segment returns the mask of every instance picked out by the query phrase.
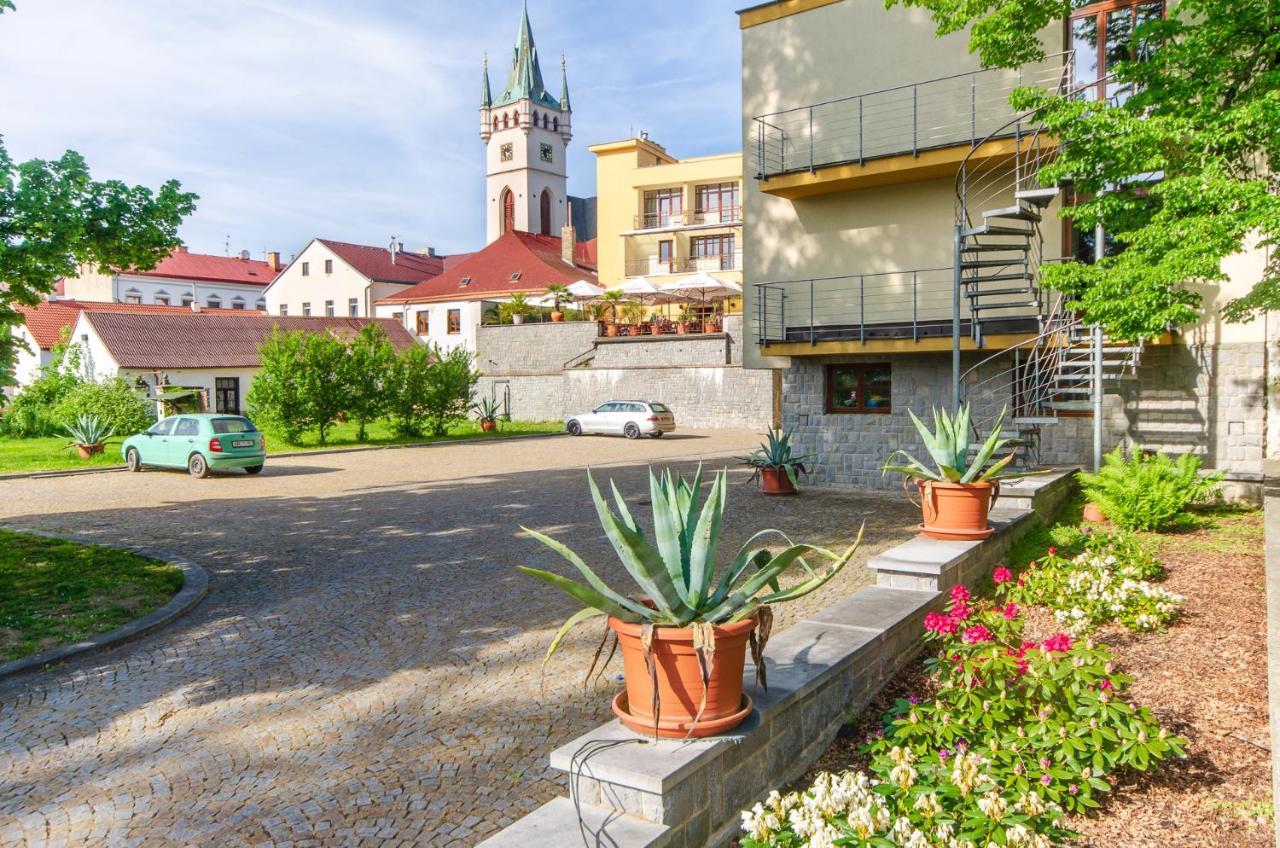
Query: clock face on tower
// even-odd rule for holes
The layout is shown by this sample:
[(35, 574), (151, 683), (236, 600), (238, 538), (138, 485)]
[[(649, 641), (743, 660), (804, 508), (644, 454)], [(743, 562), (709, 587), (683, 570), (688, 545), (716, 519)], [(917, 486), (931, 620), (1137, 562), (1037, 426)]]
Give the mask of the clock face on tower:
[(551, 144), (547, 143), (542, 143), (540, 146), (540, 155), (543, 162), (553, 162), (553, 148)]
[(501, 161), (513, 161), (513, 143), (503, 143), (500, 148), (500, 157)]

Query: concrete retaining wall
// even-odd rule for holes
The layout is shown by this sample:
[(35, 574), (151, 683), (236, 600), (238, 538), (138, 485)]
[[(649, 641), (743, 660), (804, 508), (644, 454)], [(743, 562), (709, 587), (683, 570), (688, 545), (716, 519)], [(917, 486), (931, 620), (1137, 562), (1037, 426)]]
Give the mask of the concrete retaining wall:
[(727, 845), (740, 831), (740, 811), (781, 785), (800, 776), (826, 749), (846, 720), (847, 710), (863, 710), (883, 685), (920, 651), (925, 613), (943, 606), (946, 589), (958, 582), (972, 583), (998, 563), (1018, 535), (1056, 511), (1075, 484), (1070, 471), (1009, 486), (1003, 510), (992, 514), (997, 533), (984, 542), (945, 542), (917, 538), (873, 558), (867, 565), (877, 573), (877, 584), (858, 591), (770, 639), (765, 655), (769, 686), (767, 692), (754, 684), (754, 669), (748, 666), (746, 690), (756, 707), (746, 722), (730, 734), (705, 740), (658, 740), (631, 732), (614, 720), (551, 752), (551, 765), (569, 773), (570, 797), (553, 800), (482, 844), (486, 848), (534, 848), (582, 844), (635, 848), (689, 848)]

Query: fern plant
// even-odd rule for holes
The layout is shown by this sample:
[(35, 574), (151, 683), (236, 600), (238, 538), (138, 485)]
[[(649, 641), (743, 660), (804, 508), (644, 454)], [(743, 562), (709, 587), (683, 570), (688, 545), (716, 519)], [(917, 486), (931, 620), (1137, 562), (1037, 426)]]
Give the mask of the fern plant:
[(1080, 473), (1079, 479), (1085, 495), (1101, 508), (1104, 514), (1119, 527), (1132, 530), (1160, 530), (1175, 522), (1191, 504), (1207, 500), (1216, 494), (1224, 475), (1220, 473), (1201, 474), (1201, 458), (1194, 453), (1184, 453), (1173, 459), (1162, 453), (1145, 453), (1135, 444), (1127, 453), (1124, 446), (1119, 446), (1106, 455), (1103, 466), (1096, 474)]

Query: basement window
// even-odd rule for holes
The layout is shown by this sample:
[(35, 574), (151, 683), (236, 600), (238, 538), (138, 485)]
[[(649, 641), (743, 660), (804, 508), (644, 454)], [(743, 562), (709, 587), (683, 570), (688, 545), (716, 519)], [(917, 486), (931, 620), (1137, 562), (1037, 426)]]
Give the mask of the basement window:
[(869, 364), (832, 364), (826, 366), (826, 396), (825, 411), (829, 414), (887, 414), (891, 412), (891, 366), (887, 363)]

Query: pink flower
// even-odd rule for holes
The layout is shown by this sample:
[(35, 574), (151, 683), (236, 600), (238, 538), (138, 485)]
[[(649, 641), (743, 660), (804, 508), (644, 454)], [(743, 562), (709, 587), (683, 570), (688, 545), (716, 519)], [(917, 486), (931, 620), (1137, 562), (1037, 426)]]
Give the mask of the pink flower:
[(1046, 770), (1050, 768), (1051, 762), (1048, 758), (1042, 757), (1039, 761), (1039, 765), (1042, 770)]
[(1006, 567), (1002, 565), (997, 567), (993, 570), (992, 579), (997, 586), (1010, 581), (1013, 576), (1011, 571)]
[(1068, 792), (1073, 796), (1079, 793), (1079, 789), (1078, 785), (1074, 784), (1070, 784), (1068, 788)]
[(955, 634), (957, 627), (956, 620), (948, 616), (942, 615), (935, 612), (929, 612), (925, 618), (924, 625), (927, 631), (939, 634)]
[(1026, 579), (1022, 576), (1017, 577), (1017, 586), (1022, 587), (1026, 585)]
[(1052, 556), (1056, 555), (1057, 551), (1057, 547), (1052, 546), (1048, 548), (1048, 555)]
[(1007, 603), (1002, 610), (1002, 614), (1005, 619), (1010, 621), (1014, 620), (1018, 617), (1020, 612), (1018, 606), (1014, 603)]
[(959, 584), (952, 587), (950, 591), (950, 597), (953, 602), (966, 602), (971, 600), (971, 594), (967, 588), (963, 584)]
[(1058, 633), (1044, 640), (1042, 647), (1046, 652), (1053, 652), (1064, 653), (1071, 650), (1073, 643), (1071, 638), (1068, 634), (1062, 633)]
[(1113, 685), (1109, 679), (1105, 679), (1100, 683), (1100, 688), (1104, 691), (1110, 693), (1114, 692), (1114, 688)]
[(962, 638), (967, 643), (973, 644), (990, 641), (992, 637), (991, 632), (983, 625), (979, 624), (970, 627), (965, 630)]
[(1044, 786), (1049, 786), (1053, 780), (1049, 774), (1045, 774), (1041, 776), (1040, 781)]
[(968, 605), (964, 601), (960, 601), (953, 604), (950, 614), (950, 617), (957, 622), (967, 620), (972, 613)]

